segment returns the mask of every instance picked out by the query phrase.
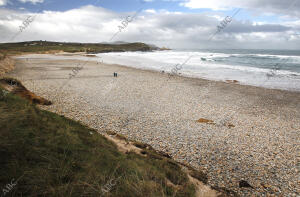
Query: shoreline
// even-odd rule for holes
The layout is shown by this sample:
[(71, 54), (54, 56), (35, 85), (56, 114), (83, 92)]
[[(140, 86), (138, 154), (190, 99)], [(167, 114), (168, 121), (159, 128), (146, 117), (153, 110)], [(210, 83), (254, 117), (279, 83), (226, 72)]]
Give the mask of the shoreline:
[[(178, 77), (195, 80), (202, 80), (214, 82), (218, 82), (228, 84), (233, 84), (247, 87), (256, 88), (260, 88), (270, 90), (287, 92), (300, 93), (300, 90), (293, 90), (276, 88), (272, 88), (260, 86), (257, 86), (249, 84), (243, 84), (236, 80), (232, 79), (222, 80), (218, 80), (203, 78), (202, 77), (193, 75), (178, 74), (176, 75), (171, 76), (174, 77)], [(88, 56), (94, 54), (82, 53), (84, 52), (76, 53), (58, 52), (58, 53), (51, 54), (53, 53), (41, 54), (29, 54), (15, 55), (11, 57), (15, 58), (13, 57), (28, 56), (34, 55), (38, 55), (59, 56), (67, 58), (65, 59), (55, 59), (58, 61), (63, 60), (70, 60), (85, 61), (96, 62), (100, 63), (98, 57), (95, 57), (98, 59), (93, 60), (94, 56)], [(163, 75), (169, 75), (170, 73), (163, 70), (159, 70), (148, 68), (138, 68), (134, 66), (130, 66), (123, 64), (115, 64), (105, 63), (103, 64), (116, 66), (121, 67), (143, 71), (145, 71), (162, 74)], [(83, 57), (90, 60), (79, 59)], [(71, 59), (75, 57), (77, 59)]]
[[(289, 92), (298, 94), (299, 93), (300, 95), (300, 91), (294, 90), (290, 90), (274, 88), (269, 88), (260, 86), (256, 86), (247, 84), (242, 84), (238, 81), (234, 80), (224, 80), (226, 81), (220, 80), (215, 80), (203, 78), (195, 76), (178, 75), (174, 75), (170, 77), (172, 78), (179, 77), (179, 78), (183, 78), (187, 80), (202, 80), (208, 82), (206, 83), (213, 82), (225, 84), (229, 84), (242, 86), (246, 88), (248, 87), (255, 88), (265, 89), (268, 90), (279, 91), (283, 93), (285, 92)], [(124, 67), (130, 69), (134, 69), (138, 71), (140, 70), (141, 71), (151, 72), (168, 76), (171, 73), (169, 73), (165, 71), (164, 72), (163, 74), (162, 71), (155, 70), (153, 69), (139, 68), (131, 66), (124, 65), (118, 64), (113, 64), (103, 63), (105, 64), (120, 67)]]
[(267, 88), (272, 89), (280, 89), (300, 92), (299, 73), (296, 65), (295, 69), (288, 69), (288, 68), (280, 70), (276, 69), (271, 65), (264, 67), (258, 61), (256, 65), (251, 66), (246, 64), (236, 65), (225, 61), (231, 61), (229, 60), (224, 60), (225, 62), (218, 62), (217, 53), (213, 55), (209, 56), (206, 54), (204, 55), (209, 61), (204, 58), (201, 59), (201, 54), (196, 54), (190, 60), (190, 62), (181, 64), (180, 63), (189, 60), (180, 56), (188, 55), (183, 52), (178, 52), (171, 52), (171, 54), (157, 53), (129, 53), (101, 54), (97, 54), (97, 56), (106, 62), (112, 64), (130, 65), (131, 67), (140, 68), (147, 68), (160, 71), (164, 70), (170, 72), (175, 71), (182, 74), (183, 76), (187, 76), (193, 78), (200, 78), (217, 81), (236, 80), (241, 84)]
[[(71, 70), (82, 61), (74, 60), (64, 60), (30, 59), (28, 62), (16, 59), (16, 70), (9, 74), (19, 79), (32, 91), (54, 102), (53, 106), (43, 108), (80, 121), (93, 128), (111, 130), (124, 135), (130, 139), (137, 140), (151, 145), (157, 150), (164, 151), (178, 161), (187, 163), (208, 173), (209, 177), (209, 184), (221, 187), (228, 187), (243, 196), (269, 194), (296, 194), (296, 153), (297, 135), (296, 128), (300, 127), (300, 108), (299, 103), (300, 93), (283, 90), (272, 89), (194, 78), (176, 76), (169, 79), (167, 73), (163, 74), (157, 71), (152, 71), (117, 65), (99, 64), (91, 61), (68, 83), (64, 89), (59, 92), (57, 88), (66, 81)], [(239, 189), (238, 182), (244, 178), (256, 189)], [(196, 121), (202, 118), (212, 121), (216, 124), (199, 123)], [(120, 77), (116, 78), (111, 77), (114, 71), (118, 71)], [(235, 127), (229, 128), (229, 123)]]

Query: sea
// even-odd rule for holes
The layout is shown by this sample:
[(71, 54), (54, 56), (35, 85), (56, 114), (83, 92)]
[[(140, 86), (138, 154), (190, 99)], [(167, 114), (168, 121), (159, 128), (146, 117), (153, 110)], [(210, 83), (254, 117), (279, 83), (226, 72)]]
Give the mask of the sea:
[(300, 91), (300, 51), (292, 50), (252, 50), (218, 49), (214, 50), (210, 49), (208, 50), (173, 50), (146, 52), (122, 52), (104, 53), (96, 54), (98, 60), (107, 63), (124, 65), (136, 68), (152, 70), (169, 73), (176, 68), (176, 74), (188, 77), (200, 78), (219, 81), (236, 80), (241, 84), (263, 87), (273, 89), (278, 89), (294, 91)]

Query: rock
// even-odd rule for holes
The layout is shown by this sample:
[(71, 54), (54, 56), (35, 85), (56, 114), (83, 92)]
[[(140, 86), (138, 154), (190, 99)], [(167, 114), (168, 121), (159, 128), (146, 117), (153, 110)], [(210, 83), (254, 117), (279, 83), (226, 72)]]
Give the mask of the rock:
[(247, 181), (243, 180), (242, 179), (239, 183), (239, 187), (241, 188), (244, 187), (249, 188), (253, 188)]
[(196, 121), (200, 123), (214, 124), (215, 124), (214, 121), (206, 119), (200, 118), (200, 119)]
[(228, 123), (227, 126), (228, 128), (232, 128), (236, 126), (230, 123)]
[(240, 81), (234, 80), (226, 80), (226, 82), (231, 83), (238, 83)]

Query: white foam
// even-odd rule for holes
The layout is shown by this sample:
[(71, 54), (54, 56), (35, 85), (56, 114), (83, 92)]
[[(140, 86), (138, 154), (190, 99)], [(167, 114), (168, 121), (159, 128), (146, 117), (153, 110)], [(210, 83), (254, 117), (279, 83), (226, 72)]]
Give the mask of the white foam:
[[(270, 88), (283, 89), (296, 91), (300, 91), (300, 73), (286, 70), (274, 70), (266, 68), (262, 68), (240, 65), (233, 65), (219, 64), (214, 62), (213, 58), (218, 57), (224, 57), (224, 58), (232, 56), (231, 54), (196, 52), (161, 51), (155, 52), (129, 52), (97, 54), (104, 62), (130, 66), (137, 68), (156, 70), (163, 70), (169, 73), (173, 67), (174, 68), (176, 64), (182, 64), (190, 57), (189, 61), (177, 72), (185, 76), (204, 78), (212, 80), (219, 80), (223, 81), (228, 80), (238, 80), (240, 83), (249, 85), (260, 86)], [(241, 56), (245, 56), (245, 54), (236, 54)], [(200, 58), (206, 58), (205, 62)]]

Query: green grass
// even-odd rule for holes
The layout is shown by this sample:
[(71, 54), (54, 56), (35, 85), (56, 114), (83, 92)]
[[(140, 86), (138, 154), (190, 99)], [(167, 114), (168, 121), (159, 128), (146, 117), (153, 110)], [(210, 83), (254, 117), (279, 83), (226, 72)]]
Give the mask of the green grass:
[[(86, 127), (77, 122), (47, 111), (40, 110), (34, 105), (14, 95), (3, 96), (0, 90), (0, 192), (6, 185), (19, 179), (15, 186), (5, 196), (59, 196), (63, 197), (74, 196), (81, 196), (136, 197), (140, 196), (147, 197), (169, 196), (186, 197), (191, 197), (195, 195), (195, 188), (188, 180), (187, 176), (175, 162), (157, 154), (151, 149), (146, 151), (148, 156), (144, 157), (131, 152), (127, 154), (120, 153), (114, 144), (92, 129)], [(177, 190), (165, 182), (170, 181), (175, 185), (179, 186)]]
[(64, 43), (58, 42), (38, 41), (29, 41), (31, 42), (8, 43), (0, 43), (0, 53), (7, 53), (12, 55), (22, 53), (42, 53), (53, 50), (59, 51), (70, 52), (79, 52), (96, 53), (113, 52), (136, 51), (149, 51), (153, 49), (152, 47), (143, 43), (139, 43), (117, 44), (108, 44), (86, 43)]

